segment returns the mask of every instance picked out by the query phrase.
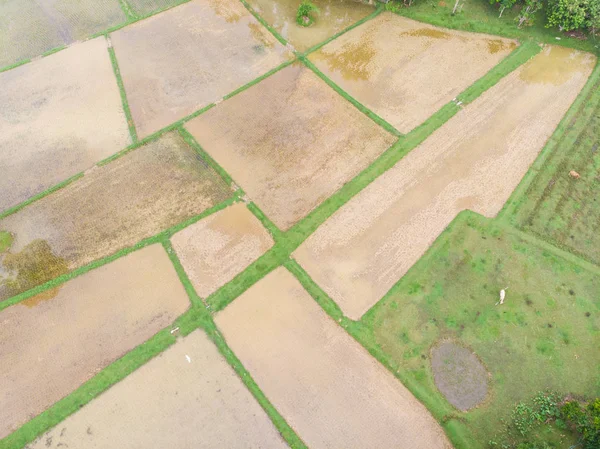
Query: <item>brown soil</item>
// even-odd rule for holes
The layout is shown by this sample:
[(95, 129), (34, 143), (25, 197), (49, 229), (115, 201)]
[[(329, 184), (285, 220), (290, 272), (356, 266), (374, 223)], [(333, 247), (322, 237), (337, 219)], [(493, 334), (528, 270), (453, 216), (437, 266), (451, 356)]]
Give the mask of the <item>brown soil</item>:
[(451, 447), (440, 426), (403, 385), (340, 327), (332, 321), (294, 277), (283, 268), (278, 268), (249, 289), (224, 310), (216, 315), (216, 322), (230, 346), (279, 412), (310, 448), (383, 448), (404, 447), (430, 449)]
[(313, 54), (309, 58), (321, 70), (357, 100), (382, 117), (403, 133), (409, 132), (450, 101), (497, 64), (518, 45), (515, 41), (477, 33), (469, 33), (439, 28), (390, 13), (384, 13), (340, 37)]
[(270, 235), (260, 222), (247, 208), (244, 203), (237, 203), (204, 219), (174, 235), (171, 240), (179, 258), (197, 292), (201, 297), (205, 298), (232, 279), (244, 269), (273, 246), (274, 242)]
[(189, 122), (186, 126), (203, 147), (241, 186), (279, 228), (287, 229), (356, 175), (392, 144), (396, 139), (373, 122), (330, 88), (311, 71), (299, 63), (291, 65)]
[(66, 448), (104, 449), (108, 448), (131, 449), (148, 448), (211, 449), (218, 448), (245, 449), (255, 448), (282, 449), (287, 447), (266, 414), (216, 348), (202, 331), (197, 330), (142, 367), (30, 445), (29, 449)]
[(296, 22), (296, 15), (300, 0), (249, 0), (249, 4), (292, 45), (299, 51), (305, 51), (329, 38), (370, 14), (374, 12), (373, 7), (354, 0), (315, 0), (311, 1), (320, 9), (315, 21), (310, 27), (299, 26)]
[(106, 40), (102, 37), (72, 47), (50, 56), (0, 74), (0, 106), (0, 165), (2, 172), (0, 179), (0, 211), (5, 210), (88, 168), (92, 165), (127, 146), (130, 140), (126, 119), (122, 109), (122, 102), (108, 53)]
[(81, 179), (54, 193), (35, 202), (16, 213), (0, 221), (0, 231), (9, 231), (14, 238), (9, 255), (4, 255), (0, 272), (0, 300), (9, 297), (55, 277), (51, 272), (59, 274), (78, 267), (127, 247), (200, 213), (230, 196), (231, 190), (215, 172), (199, 159), (197, 153), (186, 144), (178, 133), (169, 133), (154, 141), (123, 156), (102, 167), (96, 167)]
[(115, 32), (111, 37), (119, 63), (131, 110), (139, 135), (144, 137), (219, 99), (285, 61), (292, 54), (272, 36), (245, 8), (238, 0), (195, 0)]
[(89, 37), (108, 28), (126, 22), (126, 17), (116, 0), (3, 0), (0, 4), (0, 68), (20, 61), (38, 56), (45, 52)]
[(497, 214), (533, 161), (586, 81), (595, 63), (592, 55), (558, 47), (548, 47), (540, 54), (506, 77), (459, 113), (327, 220), (293, 255), (319, 285), (337, 302), (348, 317), (357, 319), (381, 298), (419, 258), (461, 210), (469, 209), (489, 217)]
[(144, 249), (69, 281), (53, 291), (54, 296), (46, 294), (9, 307), (0, 313), (0, 396), (2, 403), (0, 410), (0, 439), (74, 390), (106, 366), (165, 327), (188, 308), (189, 300), (167, 255), (159, 244)]
[(485, 368), (474, 353), (467, 349), (446, 340), (432, 349), (431, 360), (433, 375), (436, 386), (449, 402), (455, 407), (462, 411), (466, 411), (476, 406), (486, 399), (488, 388), (488, 374)]

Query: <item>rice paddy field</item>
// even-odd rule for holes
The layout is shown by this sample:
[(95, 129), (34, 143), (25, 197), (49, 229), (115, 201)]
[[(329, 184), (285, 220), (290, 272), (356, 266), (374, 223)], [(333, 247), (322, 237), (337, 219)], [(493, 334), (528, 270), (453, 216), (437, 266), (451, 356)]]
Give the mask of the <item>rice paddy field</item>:
[(501, 18), (488, 2), (465, 0), (458, 15), (445, 2), (423, 1), (410, 8), (347, 0), (314, 0), (320, 12), (308, 28), (296, 23), (297, 2), (286, 0), (186, 0), (7, 1), (0, 4), (0, 449), (45, 448), (328, 448), (519, 449), (522, 441), (543, 441), (545, 449), (570, 448), (579, 442), (564, 424), (519, 427), (519, 410), (547, 394), (588, 400), (600, 396), (600, 54), (594, 40), (576, 40), (544, 27), (517, 28), (510, 10)]

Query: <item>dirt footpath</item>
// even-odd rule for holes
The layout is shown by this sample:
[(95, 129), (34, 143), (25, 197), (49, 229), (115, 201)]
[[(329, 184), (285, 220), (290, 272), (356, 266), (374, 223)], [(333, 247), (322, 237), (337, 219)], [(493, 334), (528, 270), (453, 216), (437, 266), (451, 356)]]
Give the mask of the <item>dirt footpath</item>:
[(112, 67), (105, 38), (102, 37), (74, 46), (42, 59), (8, 71), (0, 73), (0, 103), (2, 110), (0, 117), (0, 165), (2, 172), (0, 179), (0, 212), (4, 211), (90, 167), (101, 160), (121, 150), (131, 143), (126, 120), (115, 76)]
[(437, 237), (461, 210), (469, 209), (489, 217), (497, 214), (534, 160), (585, 83), (595, 63), (592, 55), (558, 47), (547, 47), (543, 52), (509, 75), (456, 115), (391, 169), (385, 173), (339, 210), (305, 241), (293, 255), (311, 276), (337, 303), (349, 318), (358, 319), (388, 291), (424, 253)]
[(403, 133), (408, 133), (490, 70), (517, 46), (516, 41), (483, 34), (456, 31), (437, 27), (408, 19), (392, 13), (383, 13), (336, 39), (308, 57), (323, 72), (356, 99), (386, 120)]
[[(96, 167), (82, 178), (0, 221), (0, 231), (8, 231), (15, 237), (9, 255), (0, 260), (0, 300), (30, 288), (65, 272), (111, 254), (122, 248), (127, 247), (198, 214), (231, 196), (231, 190), (213, 169), (207, 166), (177, 132), (172, 132), (101, 167)], [(3, 271), (10, 274), (4, 280)]]
[(105, 449), (109, 448), (130, 449), (148, 448), (209, 449), (223, 448), (240, 449), (282, 449), (287, 447), (264, 411), (204, 333), (197, 330), (133, 373), (30, 445), (28, 449), (66, 448)]
[(397, 139), (376, 124), (339, 95), (310, 70), (298, 63), (285, 68), (245, 91), (220, 104), (186, 124), (187, 128), (210, 155), (241, 185), (248, 195), (281, 230), (289, 228), (365, 168)]
[(189, 300), (165, 251), (160, 245), (153, 245), (74, 279), (53, 290), (45, 292), (10, 307), (0, 313), (0, 396), (2, 404), (0, 408), (0, 440), (78, 387), (112, 362), (149, 338), (188, 309)]
[(246, 291), (224, 310), (216, 315), (216, 322), (228, 343), (272, 403), (308, 446), (314, 449), (325, 448), (347, 448), (374, 449), (403, 447), (417, 449), (451, 449), (450, 445), (442, 429), (425, 408), (403, 385), (327, 315), (289, 272), (280, 267)]
[(292, 54), (250, 14), (239, 0), (195, 0), (131, 25), (111, 34), (133, 118), (140, 137), (144, 137), (219, 99), (284, 62)]
[(174, 235), (171, 240), (174, 248), (197, 293), (204, 299), (232, 279), (249, 265), (273, 246), (274, 242), (271, 236), (256, 217), (250, 212), (244, 203), (237, 203), (194, 224)]

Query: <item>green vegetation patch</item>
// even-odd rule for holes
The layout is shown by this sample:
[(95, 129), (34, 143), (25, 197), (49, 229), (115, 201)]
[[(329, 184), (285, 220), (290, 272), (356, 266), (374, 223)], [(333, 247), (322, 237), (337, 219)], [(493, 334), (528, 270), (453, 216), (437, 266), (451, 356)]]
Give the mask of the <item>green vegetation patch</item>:
[[(600, 303), (596, 300), (600, 287), (600, 272), (590, 272), (544, 249), (523, 240), (517, 235), (468, 211), (460, 215), (429, 251), (389, 293), (355, 325), (351, 325), (349, 330), (398, 375), (443, 423), (451, 436), (461, 434), (462, 438), (453, 438), (457, 448), (484, 448), (491, 439), (504, 431), (502, 420), (507, 419), (514, 405), (533, 396), (540, 390), (548, 389), (590, 397), (600, 395), (600, 353), (597, 349), (600, 341)], [(438, 341), (451, 340), (474, 351), (490, 373), (488, 398), (478, 407), (462, 413), (451, 406), (436, 388), (431, 367), (430, 350)], [(499, 291), (506, 290), (505, 303), (499, 304)], [(547, 441), (554, 441), (551, 433)]]
[(578, 254), (595, 263), (600, 265), (600, 66), (597, 66), (590, 80), (589, 87), (563, 122), (547, 146), (547, 154), (543, 164), (537, 172), (528, 186), (519, 196), (514, 220), (518, 226), (564, 249)]
[(13, 237), (11, 233), (4, 231), (0, 231), (0, 253), (2, 253), (8, 250), (12, 245), (13, 241)]

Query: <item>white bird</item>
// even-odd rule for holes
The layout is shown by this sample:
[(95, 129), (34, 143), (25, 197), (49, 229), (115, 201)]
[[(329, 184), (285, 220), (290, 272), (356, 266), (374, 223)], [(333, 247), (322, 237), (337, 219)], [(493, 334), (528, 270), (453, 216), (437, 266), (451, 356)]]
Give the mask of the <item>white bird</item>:
[(187, 355), (185, 356), (189, 364), (190, 362), (191, 364), (191, 359), (189, 355)]
[(496, 303), (496, 305), (500, 304), (501, 305), (503, 304), (506, 294), (506, 289), (507, 291), (508, 287), (505, 288), (500, 290), (500, 298), (499, 302)]

